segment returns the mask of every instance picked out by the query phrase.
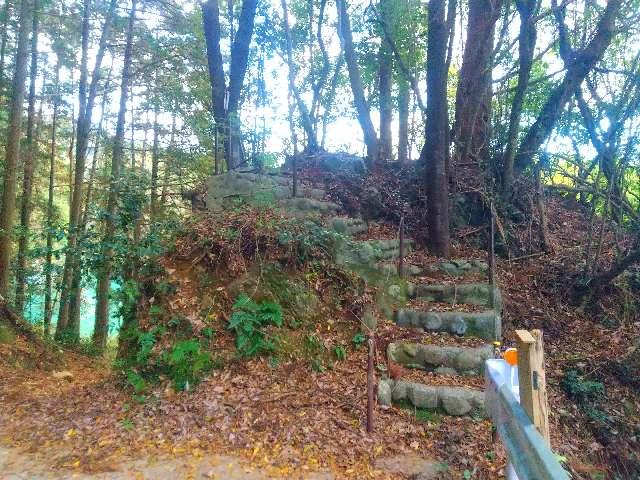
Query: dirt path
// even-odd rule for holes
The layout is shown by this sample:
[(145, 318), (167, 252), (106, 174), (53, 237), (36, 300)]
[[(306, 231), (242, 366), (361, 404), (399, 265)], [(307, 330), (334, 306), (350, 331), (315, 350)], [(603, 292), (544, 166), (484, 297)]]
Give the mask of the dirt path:
[[(67, 479), (90, 480), (117, 480), (194, 479), (261, 480), (265, 479), (292, 478), (274, 471), (261, 470), (251, 466), (243, 458), (224, 455), (205, 455), (198, 458), (193, 456), (175, 457), (149, 457), (138, 460), (124, 461), (115, 467), (113, 471), (96, 473), (85, 473), (75, 470), (57, 471), (47, 467), (41, 456), (20, 452), (16, 449), (0, 447), (0, 478), (7, 480), (58, 480)], [(309, 480), (331, 480), (335, 477), (327, 472), (316, 472), (294, 478), (303, 478)]]

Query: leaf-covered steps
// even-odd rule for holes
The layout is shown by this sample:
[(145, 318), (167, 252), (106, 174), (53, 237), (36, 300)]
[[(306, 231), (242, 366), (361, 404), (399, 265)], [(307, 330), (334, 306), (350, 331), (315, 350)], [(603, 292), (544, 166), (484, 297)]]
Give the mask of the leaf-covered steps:
[(453, 416), (476, 415), (480, 417), (486, 417), (484, 402), (484, 392), (468, 387), (434, 386), (403, 380), (381, 379), (378, 384), (378, 403), (382, 406), (391, 406), (393, 402), (407, 401), (416, 408), (425, 409), (433, 411), (440, 411)]
[[(383, 379), (378, 383), (378, 401), (380, 405), (389, 406), (394, 402), (405, 401), (417, 408), (439, 411), (452, 416), (473, 415), (482, 417), (486, 416), (484, 408), (484, 392), (476, 388), (460, 386), (430, 385), (414, 381)], [(387, 354), (388, 360), (408, 368), (430, 371), (441, 376), (454, 375), (481, 377), (484, 373), (484, 361), (493, 356), (493, 346), (483, 345), (477, 347), (423, 344), (407, 342), (393, 342), (388, 345)]]
[(327, 224), (329, 228), (336, 232), (344, 235), (353, 236), (367, 231), (367, 226), (363, 219), (345, 216), (336, 216), (328, 219)]
[(409, 293), (411, 297), (430, 302), (448, 303), (455, 306), (463, 304), (488, 307), (481, 312), (471, 311), (436, 311), (407, 308), (396, 310), (394, 320), (398, 326), (409, 328), (419, 328), (427, 331), (448, 333), (461, 336), (471, 336), (481, 338), (489, 341), (500, 340), (501, 336), (501, 319), (502, 301), (499, 289), (488, 284), (477, 283), (441, 285), (432, 285), (420, 284), (411, 286)]
[(400, 341), (389, 343), (387, 350), (387, 357), (390, 361), (409, 368), (415, 368), (428, 371), (432, 371), (437, 374), (444, 375), (484, 376), (484, 366), (486, 360), (493, 357), (493, 345), (487, 344), (475, 347), (447, 345), (424, 344)]

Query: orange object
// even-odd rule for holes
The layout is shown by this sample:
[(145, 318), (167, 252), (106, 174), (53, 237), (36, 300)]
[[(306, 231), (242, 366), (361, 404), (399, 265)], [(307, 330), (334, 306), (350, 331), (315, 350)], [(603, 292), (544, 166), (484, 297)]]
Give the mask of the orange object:
[(400, 365), (396, 363), (389, 361), (389, 364), (388, 369), (390, 377), (394, 380), (398, 380), (399, 379), (403, 376), (405, 372), (404, 368)]
[(518, 360), (517, 349), (515, 348), (509, 348), (504, 352), (503, 357), (506, 362), (511, 366), (514, 366), (518, 364)]

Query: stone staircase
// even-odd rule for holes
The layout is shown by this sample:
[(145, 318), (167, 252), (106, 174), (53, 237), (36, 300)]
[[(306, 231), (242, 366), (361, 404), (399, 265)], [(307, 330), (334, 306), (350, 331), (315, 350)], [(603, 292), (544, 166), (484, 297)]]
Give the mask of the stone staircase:
[[(394, 320), (397, 327), (404, 329), (419, 329), (441, 337), (439, 342), (430, 344), (401, 341), (388, 343), (387, 358), (390, 363), (400, 365), (404, 368), (422, 371), (424, 381), (414, 381), (415, 375), (409, 375), (409, 381), (401, 377), (380, 380), (378, 387), (378, 400), (380, 405), (390, 406), (394, 402), (406, 401), (416, 408), (441, 411), (446, 414), (459, 416), (464, 414), (485, 417), (483, 383), (485, 360), (494, 357), (494, 342), (501, 340), (501, 321), (502, 303), (501, 292), (497, 287), (479, 281), (465, 282), (466, 275), (480, 276), (487, 271), (486, 263), (478, 260), (457, 260), (429, 265), (424, 272), (417, 268), (409, 270), (416, 276), (425, 273), (441, 276), (454, 283), (414, 283), (410, 289), (410, 295), (415, 306), (398, 309), (395, 313)], [(462, 342), (469, 337), (482, 340), (473, 346)], [(449, 378), (455, 381), (453, 385), (447, 385)]]
[[(483, 387), (484, 361), (494, 355), (494, 342), (501, 340), (501, 320), (502, 302), (500, 289), (485, 282), (487, 266), (485, 261), (461, 259), (437, 262), (426, 265), (405, 264), (405, 280), (397, 277), (397, 262), (400, 251), (398, 239), (375, 239), (359, 240), (358, 236), (368, 231), (367, 224), (360, 219), (342, 215), (340, 206), (326, 199), (326, 193), (322, 188), (300, 185), (298, 198), (291, 198), (290, 178), (280, 174), (259, 175), (251, 172), (234, 172), (211, 178), (207, 186), (207, 207), (214, 211), (226, 207), (230, 201), (259, 201), (266, 198), (291, 216), (311, 221), (338, 234), (334, 256), (336, 262), (355, 271), (367, 281), (378, 286), (378, 306), (394, 323), (394, 338), (389, 341), (386, 353), (388, 366), (400, 365), (405, 374), (391, 378), (388, 374), (378, 382), (378, 404), (390, 407), (394, 402), (457, 416), (466, 415), (485, 416)], [(427, 332), (431, 336), (418, 341), (407, 341), (407, 332), (416, 330)], [(404, 248), (405, 256), (413, 249), (413, 242), (407, 239)]]

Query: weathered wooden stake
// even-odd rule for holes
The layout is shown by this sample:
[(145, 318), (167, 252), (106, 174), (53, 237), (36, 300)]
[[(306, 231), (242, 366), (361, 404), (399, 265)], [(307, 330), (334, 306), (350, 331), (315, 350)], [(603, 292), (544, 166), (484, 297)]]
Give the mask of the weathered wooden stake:
[(218, 126), (217, 124), (215, 128), (214, 143), (214, 161), (215, 175), (220, 175), (219, 158), (218, 133)]
[(491, 305), (494, 306), (495, 269), (495, 222), (494, 203), (491, 199), (490, 206), (490, 227), (488, 251), (489, 282), (490, 286), (490, 295)]
[(518, 370), (520, 397), (521, 404), (548, 445), (550, 441), (548, 419), (548, 407), (546, 391), (546, 379), (544, 367), (543, 336), (542, 331), (538, 330), (516, 330), (518, 357)]
[(404, 278), (404, 257), (405, 253), (404, 248), (404, 214), (402, 214), (400, 219), (399, 230), (399, 251), (398, 266), (397, 270), (399, 278)]
[(375, 354), (374, 349), (374, 342), (372, 334), (369, 334), (368, 339), (368, 353), (367, 376), (367, 423), (366, 427), (369, 434), (373, 433), (374, 427), (374, 406), (375, 402), (374, 393), (374, 385), (375, 381), (374, 374), (374, 358)]
[(292, 160), (292, 196), (294, 199), (297, 195), (297, 185), (298, 181), (297, 174), (297, 152), (294, 152), (294, 154)]

